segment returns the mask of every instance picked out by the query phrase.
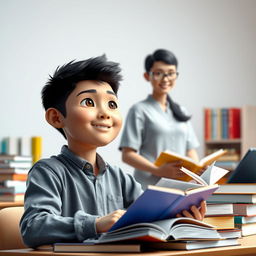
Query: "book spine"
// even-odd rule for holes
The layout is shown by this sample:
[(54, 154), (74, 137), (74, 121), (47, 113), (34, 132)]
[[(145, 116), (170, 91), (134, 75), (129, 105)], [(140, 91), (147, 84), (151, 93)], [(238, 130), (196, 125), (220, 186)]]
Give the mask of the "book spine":
[(36, 137), (32, 137), (32, 151), (33, 163), (34, 163), (41, 159), (42, 155), (42, 137), (38, 136), (34, 136)]
[(226, 108), (222, 108), (221, 112), (222, 118), (222, 139), (228, 139), (228, 109)]
[(205, 130), (204, 132), (205, 136), (205, 140), (207, 140), (211, 139), (211, 110), (210, 108), (206, 108), (205, 110), (204, 108), (204, 124), (205, 122), (204, 126)]
[(212, 109), (211, 112), (211, 132), (212, 138), (213, 140), (217, 139), (217, 109)]
[(229, 118), (229, 139), (233, 139), (240, 138), (240, 125), (241, 127), (240, 120), (240, 112), (241, 112), (239, 108), (230, 108), (229, 111), (228, 120)]

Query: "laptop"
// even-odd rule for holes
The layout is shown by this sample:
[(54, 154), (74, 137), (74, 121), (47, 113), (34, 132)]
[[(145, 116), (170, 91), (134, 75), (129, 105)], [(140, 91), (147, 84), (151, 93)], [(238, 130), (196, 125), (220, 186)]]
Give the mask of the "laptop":
[(241, 160), (235, 169), (230, 176), (227, 182), (228, 183), (256, 183), (256, 148), (250, 148), (245, 155)]

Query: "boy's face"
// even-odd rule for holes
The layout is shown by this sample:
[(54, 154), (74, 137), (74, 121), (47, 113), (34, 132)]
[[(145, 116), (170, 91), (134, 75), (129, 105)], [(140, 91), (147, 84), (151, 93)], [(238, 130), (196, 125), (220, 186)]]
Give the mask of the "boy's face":
[(160, 94), (159, 95), (168, 93), (171, 89), (175, 86), (177, 77), (176, 75), (177, 69), (176, 71), (176, 66), (174, 65), (167, 64), (161, 61), (155, 61), (150, 71), (150, 74), (146, 73), (145, 72), (144, 76), (151, 84), (153, 88), (153, 92), (156, 94)]
[(66, 104), (66, 117), (63, 117), (63, 129), (66, 135), (69, 147), (79, 150), (79, 148), (86, 148), (90, 149), (106, 145), (112, 141), (118, 134), (122, 124), (122, 120), (118, 105), (117, 98), (111, 87), (108, 83), (87, 80), (78, 82), (74, 90), (67, 99)]

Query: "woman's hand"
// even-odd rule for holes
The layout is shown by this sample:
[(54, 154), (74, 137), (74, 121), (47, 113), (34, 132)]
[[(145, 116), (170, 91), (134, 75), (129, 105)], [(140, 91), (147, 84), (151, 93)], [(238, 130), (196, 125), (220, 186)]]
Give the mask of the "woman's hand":
[(195, 205), (191, 206), (190, 211), (184, 210), (179, 214), (176, 215), (176, 217), (187, 217), (196, 219), (202, 221), (205, 215), (207, 209), (206, 205), (206, 201), (202, 201), (199, 208), (198, 209)]
[(119, 209), (105, 216), (97, 218), (96, 221), (96, 232), (98, 233), (102, 233), (108, 231), (120, 218), (126, 211), (125, 210), (121, 210)]
[(185, 173), (180, 170), (181, 166), (181, 162), (177, 161), (178, 162), (174, 162), (163, 164), (162, 166), (158, 167), (158, 169), (155, 173), (155, 175), (162, 177), (173, 179), (179, 179), (187, 175)]

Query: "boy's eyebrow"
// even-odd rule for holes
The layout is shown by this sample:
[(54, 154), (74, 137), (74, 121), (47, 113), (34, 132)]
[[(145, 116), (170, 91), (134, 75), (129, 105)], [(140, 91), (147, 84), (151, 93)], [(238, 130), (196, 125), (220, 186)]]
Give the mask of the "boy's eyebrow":
[(83, 93), (96, 93), (98, 92), (94, 89), (88, 89), (90, 90), (85, 90), (78, 93), (77, 96), (78, 96)]
[(117, 95), (112, 91), (108, 91), (110, 90), (106, 91), (108, 94), (111, 94), (117, 97)]
[[(85, 90), (78, 93), (77, 96), (78, 96), (84, 93), (97, 93), (97, 90), (95, 89), (88, 89), (90, 90)], [(118, 96), (112, 91), (107, 90), (106, 92), (109, 94), (111, 94), (115, 96)]]

